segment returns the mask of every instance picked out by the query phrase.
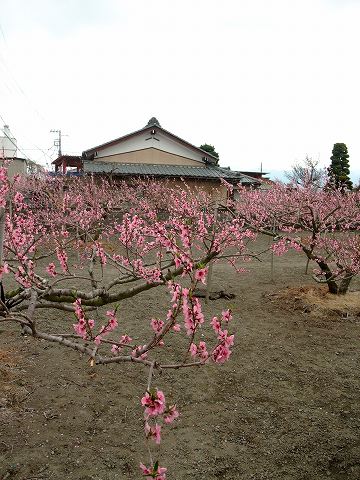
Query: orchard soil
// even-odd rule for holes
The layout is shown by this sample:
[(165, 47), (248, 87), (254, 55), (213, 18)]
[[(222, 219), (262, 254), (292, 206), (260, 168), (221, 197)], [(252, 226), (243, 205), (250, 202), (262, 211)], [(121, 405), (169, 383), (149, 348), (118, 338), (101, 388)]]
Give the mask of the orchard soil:
[[(346, 296), (339, 305), (326, 308), (326, 294), (319, 294), (321, 308), (315, 308), (316, 301), (308, 304), (306, 295), (310, 290), (313, 301), (317, 291), (310, 274), (305, 275), (305, 260), (302, 255), (292, 252), (275, 259), (272, 273), (270, 255), (266, 253), (261, 262), (255, 261), (245, 265), (249, 273), (238, 274), (225, 263), (214, 264), (213, 289), (236, 294), (235, 299), (210, 301), (205, 310), (208, 318), (226, 308), (233, 309), (236, 344), (228, 364), (157, 373), (152, 384), (163, 389), (167, 398), (178, 404), (181, 415), (174, 425), (164, 429), (162, 446), (153, 448), (154, 456), (168, 468), (168, 478), (175, 480), (215, 480), (219, 479), (268, 480), (272, 479), (303, 480), (317, 479), (356, 480), (360, 478), (360, 411), (359, 366), (360, 301), (347, 308)], [(139, 461), (149, 462), (143, 438), (143, 413), (139, 401), (146, 388), (147, 371), (143, 366), (119, 365), (90, 367), (88, 359), (63, 347), (20, 335), (16, 327), (1, 326), (0, 337), (0, 480), (7, 480), (107, 480), (140, 478)], [(168, 307), (168, 294), (162, 287), (121, 303), (118, 318), (130, 320), (133, 335), (149, 328), (150, 317), (163, 317)], [(68, 331), (73, 320), (67, 313), (39, 312), (53, 332)], [(170, 356), (180, 348), (174, 335), (164, 349)], [(260, 239), (256, 246), (260, 252), (268, 243), (268, 239)], [(350, 290), (360, 291), (360, 280), (355, 280)]]

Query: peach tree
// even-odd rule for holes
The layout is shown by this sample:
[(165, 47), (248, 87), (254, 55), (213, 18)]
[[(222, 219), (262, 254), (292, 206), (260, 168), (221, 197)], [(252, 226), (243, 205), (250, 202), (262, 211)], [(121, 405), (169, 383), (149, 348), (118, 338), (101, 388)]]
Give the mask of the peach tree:
[[(144, 412), (144, 431), (148, 442), (160, 443), (162, 428), (175, 420), (179, 414), (176, 404), (168, 402), (163, 391), (153, 385), (154, 372), (158, 370), (200, 367), (212, 362), (221, 364), (229, 359), (234, 341), (230, 310), (225, 310), (209, 319), (205, 319), (202, 304), (195, 292), (199, 285), (206, 283), (209, 263), (224, 257), (234, 265), (247, 254), (247, 243), (255, 238), (253, 232), (245, 226), (245, 220), (226, 211), (219, 212), (211, 197), (203, 191), (146, 181), (130, 184), (96, 180), (92, 178), (70, 179), (45, 177), (9, 180), (4, 165), (0, 170), (0, 274), (1, 284), (0, 321), (18, 324), (22, 332), (35, 338), (56, 343), (84, 354), (92, 365), (123, 364), (127, 362), (148, 367), (147, 387), (141, 401)], [(148, 326), (146, 335), (140, 332), (141, 341), (135, 341), (130, 337), (128, 328), (133, 320), (122, 315), (121, 304), (123, 300), (135, 297), (160, 286), (168, 290), (168, 306), (159, 317), (150, 315), (144, 321)], [(73, 316), (65, 332), (56, 332), (56, 326), (43, 321), (47, 310), (56, 309)], [(182, 336), (183, 351), (176, 360), (167, 361), (159, 354), (171, 335)], [(166, 479), (166, 469), (153, 459), (149, 448), (150, 457), (147, 465), (141, 464), (142, 475), (150, 479)], [(213, 340), (205, 341), (200, 333), (208, 322)]]

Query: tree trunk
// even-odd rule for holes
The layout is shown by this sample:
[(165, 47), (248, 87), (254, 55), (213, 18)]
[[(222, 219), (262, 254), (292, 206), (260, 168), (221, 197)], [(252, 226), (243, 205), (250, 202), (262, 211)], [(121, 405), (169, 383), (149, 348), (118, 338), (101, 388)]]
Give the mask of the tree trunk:
[(317, 263), (321, 270), (325, 275), (326, 282), (328, 286), (329, 293), (334, 294), (338, 294), (338, 286), (331, 271), (329, 267), (325, 262), (321, 261), (318, 260)]
[(347, 274), (341, 281), (338, 290), (338, 294), (341, 295), (345, 295), (347, 292), (351, 281), (353, 277), (353, 275), (351, 274)]
[(3, 260), (4, 243), (5, 231), (5, 210), (4, 208), (0, 208), (0, 266), (2, 266)]
[[(5, 234), (5, 210), (4, 208), (0, 208), (0, 267), (4, 266), (3, 265), (3, 258)], [(2, 281), (0, 279), (0, 297), (2, 302), (5, 303), (5, 295)], [(1, 309), (4, 307), (0, 307)]]

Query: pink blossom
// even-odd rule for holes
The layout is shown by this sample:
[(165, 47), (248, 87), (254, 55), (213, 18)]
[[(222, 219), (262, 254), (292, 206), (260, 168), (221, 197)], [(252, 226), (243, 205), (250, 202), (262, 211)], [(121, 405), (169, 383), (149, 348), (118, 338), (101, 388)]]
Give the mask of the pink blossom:
[(214, 350), (212, 353), (213, 360), (217, 363), (223, 363), (228, 360), (231, 354), (230, 348), (234, 343), (234, 335), (228, 335), (228, 330), (220, 331), (218, 337), (221, 342)]
[(206, 343), (204, 341), (200, 341), (199, 344), (198, 348), (198, 352), (197, 353), (200, 359), (205, 360), (207, 359), (209, 355), (207, 351)]
[(141, 403), (145, 408), (145, 417), (148, 418), (148, 417), (161, 415), (165, 410), (165, 397), (162, 391), (157, 389), (146, 392), (144, 397), (141, 399)]
[(20, 204), (21, 206), (24, 200), (24, 197), (20, 192), (16, 192), (14, 196), (14, 201), (15, 205), (19, 206)]
[(206, 279), (208, 271), (208, 268), (202, 268), (204, 269), (199, 269), (195, 271), (195, 275), (194, 276), (196, 280), (200, 281), (204, 284), (206, 283)]
[(141, 359), (146, 359), (147, 357), (147, 352), (142, 353), (139, 357), (139, 353), (139, 352), (145, 348), (146, 346), (147, 345), (140, 346), (142, 345), (139, 345), (132, 350), (131, 355), (136, 358), (138, 357)]
[(55, 264), (52, 262), (47, 266), (46, 271), (47, 271), (49, 275), (53, 276), (53, 277), (57, 275)]
[(5, 182), (7, 179), (7, 168), (3, 167), (0, 167), (0, 182)]
[(198, 346), (196, 346), (193, 342), (190, 346), (190, 348), (189, 350), (192, 357), (196, 356), (202, 360), (206, 360), (209, 356), (208, 352), (207, 351), (206, 343), (204, 341), (200, 341)]
[(132, 340), (132, 338), (126, 334), (124, 335), (122, 335), (121, 339), (121, 343), (124, 344), (129, 344)]
[(216, 347), (213, 352), (212, 355), (213, 360), (217, 363), (223, 363), (229, 359), (231, 352), (227, 345), (223, 344), (221, 344)]
[(164, 416), (164, 420), (166, 424), (168, 424), (172, 423), (175, 419), (179, 417), (179, 413), (176, 408), (176, 405), (171, 405), (165, 413)]
[(66, 252), (60, 248), (57, 248), (56, 251), (57, 257), (64, 273), (67, 273), (68, 271), (68, 265), (67, 263), (68, 257)]
[(232, 320), (232, 314), (230, 309), (226, 309), (228, 310), (222, 311), (222, 319), (226, 322), (228, 322)]
[(100, 262), (102, 265), (106, 265), (107, 261), (106, 255), (104, 250), (102, 246), (99, 242), (95, 242), (96, 255), (100, 258)]
[(195, 356), (197, 353), (197, 348), (196, 344), (192, 343), (191, 344), (189, 350), (189, 351), (191, 355), (191, 356)]
[(215, 332), (216, 333), (218, 334), (221, 328), (221, 324), (218, 319), (215, 315), (210, 323), (212, 326)]
[[(74, 303), (75, 310), (75, 314), (78, 320), (78, 324), (73, 324), (73, 327), (76, 333), (82, 337), (83, 339), (87, 339), (88, 329), (89, 331), (95, 327), (95, 321), (91, 319), (87, 320), (85, 317), (85, 314), (82, 308), (81, 304), (81, 300), (79, 297)], [(98, 339), (99, 342), (102, 339)]]
[(1, 266), (0, 267), (0, 279), (2, 278), (3, 274), (6, 274), (10, 272), (8, 264), (6, 262)]
[(155, 424), (154, 426), (150, 426), (146, 420), (145, 425), (145, 432), (146, 438), (152, 438), (155, 442), (156, 444), (160, 444), (161, 442), (161, 426), (156, 423)]
[[(124, 345), (131, 343), (132, 339), (131, 337), (126, 334), (122, 335), (119, 344), (120, 342), (123, 346)], [(117, 345), (113, 344), (111, 350), (114, 354), (120, 353), (123, 348), (121, 345)]]
[(140, 463), (140, 469), (141, 469), (144, 476), (145, 476), (145, 480), (166, 480), (166, 476), (167, 468), (159, 466), (158, 462), (154, 462), (156, 463), (151, 467), (146, 467), (144, 464)]
[(118, 325), (118, 320), (117, 322), (115, 311), (111, 310), (109, 310), (106, 312), (106, 316), (109, 317), (108, 324), (106, 328), (107, 332), (109, 332), (115, 329)]
[(164, 323), (163, 321), (159, 319), (154, 319), (154, 317), (151, 321), (151, 326), (155, 333), (160, 333), (164, 325)]

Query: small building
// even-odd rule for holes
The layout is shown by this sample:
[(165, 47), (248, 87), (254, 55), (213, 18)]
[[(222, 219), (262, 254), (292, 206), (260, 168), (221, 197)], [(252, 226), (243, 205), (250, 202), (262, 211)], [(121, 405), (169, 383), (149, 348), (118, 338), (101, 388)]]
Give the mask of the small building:
[(61, 155), (51, 163), (55, 166), (55, 173), (59, 173), (66, 174), (68, 173), (68, 169), (70, 168), (72, 172), (76, 172), (78, 174), (82, 173), (83, 169), (83, 164), (81, 156), (67, 155)]
[(8, 125), (4, 125), (2, 131), (2, 135), (0, 135), (0, 161), (2, 165), (6, 161), (8, 172), (9, 179), (13, 178), (16, 174), (25, 175), (27, 172), (27, 165), (28, 163), (26, 159), (17, 156), (17, 142), (11, 133)]

